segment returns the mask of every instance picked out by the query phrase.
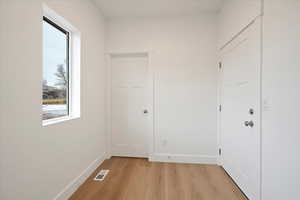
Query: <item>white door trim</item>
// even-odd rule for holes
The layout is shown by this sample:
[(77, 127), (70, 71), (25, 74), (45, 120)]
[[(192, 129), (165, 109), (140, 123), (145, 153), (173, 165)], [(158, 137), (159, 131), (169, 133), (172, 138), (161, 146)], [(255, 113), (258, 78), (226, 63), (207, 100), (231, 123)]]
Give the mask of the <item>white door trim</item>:
[(112, 75), (111, 68), (111, 64), (112, 56), (125, 55), (144, 55), (148, 57), (148, 67), (147, 90), (147, 96), (148, 102), (147, 100), (148, 117), (147, 115), (148, 121), (148, 134), (147, 132), (148, 140), (148, 160), (154, 154), (155, 150), (155, 136), (154, 129), (155, 131), (154, 124), (154, 110), (155, 112), (154, 105), (154, 71), (152, 63), (152, 55), (153, 55), (151, 51), (130, 51), (126, 52), (110, 52), (105, 54), (106, 59), (107, 73), (107, 81), (106, 79), (107, 89), (106, 93), (107, 95), (107, 107), (106, 113), (107, 111), (106, 132), (107, 132), (106, 137), (106, 155), (107, 159), (111, 158), (112, 154), (111, 148), (112, 144), (112, 122), (111, 118), (112, 108), (112, 91), (111, 93), (112, 88), (111, 79)]

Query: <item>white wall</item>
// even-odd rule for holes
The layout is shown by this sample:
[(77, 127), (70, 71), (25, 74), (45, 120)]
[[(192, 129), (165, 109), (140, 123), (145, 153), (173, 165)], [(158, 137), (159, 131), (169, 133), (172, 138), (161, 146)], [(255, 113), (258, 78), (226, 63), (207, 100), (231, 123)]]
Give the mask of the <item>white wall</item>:
[(0, 53), (1, 57), (0, 80), (0, 133), (0, 200), (15, 200), (20, 199), (25, 200), (52, 199), (94, 161), (103, 155), (105, 151), (105, 77), (105, 67), (103, 63), (104, 33), (102, 16), (93, 4), (85, 0), (47, 0), (48, 6), (64, 17), (82, 32), (81, 96), (81, 118), (59, 124), (43, 127), (41, 122), (42, 70), (42, 0), (0, 0), (0, 28), (1, 38)]
[(197, 16), (193, 16), (166, 18), (147, 18), (109, 19), (107, 26), (107, 52), (136, 52), (146, 50), (151, 51), (151, 62), (155, 75), (155, 154), (160, 158), (164, 160), (170, 155), (175, 156), (170, 159), (181, 161), (185, 160), (197, 162), (214, 162), (217, 154), (217, 130), (216, 126), (217, 96), (217, 22), (215, 14), (205, 14)]
[(232, 39), (241, 31), (255, 19), (256, 17), (261, 15), (262, 7), (262, 0), (224, 0), (223, 3), (222, 7), (219, 14), (219, 18), (220, 22), (219, 27), (219, 47), (222, 47)]
[(263, 122), (262, 142), (263, 160), (262, 182), (263, 186), (263, 200), (299, 199), (299, 179), (300, 159), (299, 155), (300, 149), (300, 134), (299, 117), (300, 109), (299, 105), (300, 99), (300, 54), (299, 50), (300, 42), (300, 25), (299, 21), (300, 17), (300, 2), (297, 0), (265, 0), (265, 9), (263, 29), (263, 41), (264, 45), (263, 50)]

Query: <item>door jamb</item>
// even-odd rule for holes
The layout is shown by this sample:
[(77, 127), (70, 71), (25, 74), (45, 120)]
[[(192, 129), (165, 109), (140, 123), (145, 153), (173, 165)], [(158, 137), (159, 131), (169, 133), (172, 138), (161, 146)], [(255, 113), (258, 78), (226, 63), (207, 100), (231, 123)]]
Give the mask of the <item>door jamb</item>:
[[(221, 121), (222, 103), (222, 78), (223, 74), (222, 67), (222, 61), (221, 56), (220, 56), (218, 64), (218, 77), (217, 90), (218, 96), (217, 103), (217, 156), (217, 164), (220, 166), (222, 166), (222, 149), (221, 132)], [(220, 151), (221, 149), (221, 153), (220, 155)], [(221, 110), (220, 108), (221, 106)]]

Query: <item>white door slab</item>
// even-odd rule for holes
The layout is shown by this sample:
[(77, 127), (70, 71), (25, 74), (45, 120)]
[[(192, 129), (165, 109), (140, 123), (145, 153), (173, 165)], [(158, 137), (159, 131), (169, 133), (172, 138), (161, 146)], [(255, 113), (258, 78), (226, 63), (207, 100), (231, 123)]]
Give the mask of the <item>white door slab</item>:
[(148, 157), (149, 152), (147, 122), (148, 118), (147, 97), (148, 58), (147, 54), (123, 54), (117, 55), (111, 57), (111, 150), (113, 156), (140, 157)]
[[(261, 21), (258, 19), (226, 47), (222, 52), (222, 92), (221, 99), (222, 103), (221, 122), (221, 128), (222, 164), (224, 168), (238, 185), (251, 200), (260, 200), (260, 158), (261, 154), (260, 139), (260, 119), (261, 115), (260, 100), (260, 80), (261, 58)], [(250, 109), (254, 110), (252, 115)]]

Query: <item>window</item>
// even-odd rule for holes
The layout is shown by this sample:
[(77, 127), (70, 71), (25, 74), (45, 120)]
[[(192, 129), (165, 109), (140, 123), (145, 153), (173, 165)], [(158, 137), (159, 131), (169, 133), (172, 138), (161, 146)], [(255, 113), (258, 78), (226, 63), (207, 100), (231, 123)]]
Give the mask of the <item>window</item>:
[(43, 90), (42, 99), (42, 122), (43, 126), (54, 124), (68, 120), (75, 119), (80, 117), (80, 79), (81, 81), (80, 73), (81, 51), (81, 35), (78, 29), (76, 28), (65, 19), (45, 4), (43, 4), (44, 17), (42, 22), (43, 28), (43, 81), (42, 86)]
[(45, 17), (43, 19), (43, 74), (43, 103), (42, 107), (43, 113), (43, 120), (47, 120), (69, 116), (70, 112), (70, 96), (69, 94), (70, 88), (69, 73), (70, 75), (69, 56), (70, 48), (69, 41), (69, 32), (64, 29)]

